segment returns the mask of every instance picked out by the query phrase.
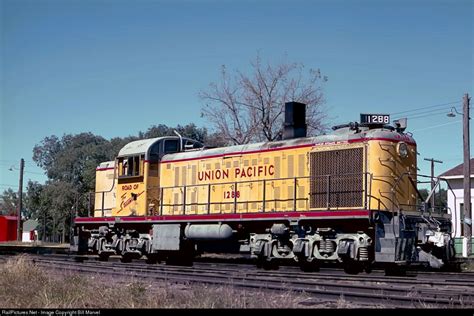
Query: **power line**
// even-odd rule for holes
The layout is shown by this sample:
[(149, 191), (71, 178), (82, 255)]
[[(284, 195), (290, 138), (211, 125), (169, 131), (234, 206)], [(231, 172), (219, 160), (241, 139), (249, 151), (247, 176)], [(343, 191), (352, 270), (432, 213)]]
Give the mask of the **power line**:
[[(29, 171), (24, 171), (24, 173), (27, 173), (39, 175), (44, 175), (44, 173), (41, 173)], [(16, 167), (17, 166), (12, 165), (9, 170), (11, 171), (15, 170), (18, 171), (21, 170)]]
[(416, 113), (410, 114), (407, 116), (403, 116), (409, 118), (413, 116), (417, 116), (425, 114), (436, 113), (445, 113), (449, 111), (449, 109), (455, 108), (456, 110), (461, 111), (461, 107), (453, 106), (455, 107), (449, 107), (437, 109), (433, 109), (422, 111)]
[[(0, 162), (0, 166), (7, 166), (11, 168), (15, 168), (15, 170), (19, 170), (19, 166), (18, 168), (17, 164), (8, 163), (4, 162)], [(34, 169), (32, 168), (38, 169), (42, 169), (40, 170), (44, 169), (38, 166), (27, 164), (26, 164), (29, 169)]]
[(436, 125), (432, 125), (432, 126), (420, 129), (416, 129), (411, 131), (412, 132), (421, 131), (430, 129), (438, 127), (452, 124), (461, 122), (463, 120), (456, 120), (458, 121), (454, 121), (446, 123)]
[[(390, 112), (390, 116), (395, 116), (395, 119), (403, 118), (416, 119), (447, 113), (452, 107), (449, 105), (457, 104), (461, 105), (461, 101), (457, 100), (459, 101), (454, 101), (443, 103), (425, 106), (409, 110), (391, 113)], [(398, 116), (405, 113), (410, 113), (409, 116)], [(461, 110), (457, 106), (453, 107), (457, 110)], [(444, 108), (438, 108), (442, 106)], [(430, 108), (432, 110), (426, 110)], [(424, 109), (426, 111), (420, 111)]]
[(40, 173), (28, 171), (24, 171), (24, 173), (34, 174), (39, 175), (46, 175), (44, 173)]
[[(4, 159), (0, 159), (0, 163), (1, 161), (6, 162), (10, 162), (17, 163), (17, 160)], [(29, 163), (28, 164), (36, 165), (36, 163), (32, 160), (26, 160), (24, 161)]]
[(447, 103), (433, 105), (427, 106), (422, 107), (410, 110), (402, 111), (393, 113), (390, 115), (394, 115), (406, 113), (419, 111), (419, 110), (432, 108), (449, 105), (457, 103), (461, 103), (461, 101), (459, 99), (458, 101), (454, 101)]
[[(447, 109), (437, 109), (439, 110), (434, 110), (427, 113), (426, 112), (420, 113), (416, 113), (412, 115), (414, 116), (406, 116), (406, 118), (411, 119), (416, 119), (428, 117), (438, 115), (444, 114), (448, 114), (446, 110)], [(397, 119), (401, 118), (402, 117), (398, 117)]]

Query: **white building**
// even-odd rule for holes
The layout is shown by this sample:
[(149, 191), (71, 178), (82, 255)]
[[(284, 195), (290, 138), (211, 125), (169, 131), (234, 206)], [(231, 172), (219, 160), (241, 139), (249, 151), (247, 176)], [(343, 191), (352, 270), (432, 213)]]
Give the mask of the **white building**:
[[(445, 172), (438, 177), (446, 179), (449, 185), (447, 195), (447, 203), (452, 215), (453, 229), (453, 237), (455, 237), (455, 243), (456, 253), (465, 257), (467, 257), (467, 247), (468, 238), (464, 238), (464, 220), (466, 217), (464, 213), (464, 193), (463, 182), (464, 178), (463, 173), (463, 164), (461, 164)], [(473, 182), (474, 174), (474, 158), (470, 158), (470, 169), (471, 173), (470, 177), (471, 181), (470, 185), (471, 191), (471, 214), (474, 200), (474, 180)], [(473, 243), (472, 234), (472, 223), (471, 226), (471, 244)], [(472, 215), (467, 217), (472, 219)], [(470, 248), (474, 249), (474, 245)], [(474, 254), (471, 251), (471, 256)]]
[(22, 238), (22, 242), (33, 242), (37, 240), (38, 238), (38, 233), (36, 229), (38, 225), (38, 222), (34, 220), (28, 220), (23, 223)]

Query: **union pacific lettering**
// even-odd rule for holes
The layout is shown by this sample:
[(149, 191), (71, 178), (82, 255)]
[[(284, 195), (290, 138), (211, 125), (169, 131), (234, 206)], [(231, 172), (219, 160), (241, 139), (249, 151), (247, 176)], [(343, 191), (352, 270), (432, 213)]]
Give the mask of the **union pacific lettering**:
[(274, 175), (275, 171), (274, 165), (263, 165), (259, 166), (252, 166), (239, 168), (229, 169), (220, 169), (214, 170), (198, 171), (198, 180), (203, 181), (229, 179), (229, 175), (233, 175), (234, 179), (239, 179), (255, 177), (261, 177), (270, 176)]

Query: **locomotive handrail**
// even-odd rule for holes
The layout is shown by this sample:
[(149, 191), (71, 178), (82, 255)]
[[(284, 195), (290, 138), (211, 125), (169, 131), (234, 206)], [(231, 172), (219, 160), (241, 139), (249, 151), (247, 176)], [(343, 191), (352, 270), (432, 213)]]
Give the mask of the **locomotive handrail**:
[[(102, 193), (101, 200), (101, 209), (102, 217), (104, 217), (105, 196), (105, 193), (110, 193), (114, 189), (116, 180), (119, 177), (116, 177), (117, 165), (114, 164), (114, 173), (113, 178), (112, 185), (110, 189), (105, 191), (95, 191), (94, 194), (95, 195), (99, 193)], [(90, 211), (90, 207), (88, 211), (89, 213)], [(90, 191), (89, 193), (91, 193)]]
[[(423, 201), (424, 200), (419, 191), (411, 176), (415, 174), (409, 172), (405, 172), (399, 176), (396, 182), (392, 187), (392, 193), (394, 194), (396, 188), (404, 177), (407, 176), (411, 184), (414, 188), (417, 194), (419, 199)], [(417, 209), (419, 209), (423, 207), (424, 203), (420, 204), (416, 203), (412, 205), (410, 204), (397, 203), (396, 207), (400, 208), (400, 206), (409, 206), (414, 207)], [(442, 207), (437, 207), (431, 206), (431, 210), (436, 213), (440, 213), (443, 209)], [(433, 177), (425, 175), (420, 174), (416, 174), (417, 177), (429, 178), (432, 179)], [(442, 178), (436, 177), (438, 180), (437, 185), (440, 183), (438, 182), (442, 180), (449, 184), (446, 180)], [(452, 190), (451, 187), (450, 190)], [(438, 210), (438, 212), (435, 211)]]
[[(271, 179), (245, 180), (237, 182), (235, 181), (212, 183), (174, 186), (160, 187), (160, 195), (159, 212), (162, 216), (164, 207), (183, 207), (182, 214), (186, 214), (186, 208), (190, 206), (203, 206), (207, 205), (207, 213), (210, 214), (212, 205), (233, 205), (233, 209), (229, 211), (236, 213), (238, 209), (238, 205), (245, 203), (262, 203), (260, 211), (265, 212), (267, 203), (288, 202), (293, 200), (293, 211), (298, 211), (297, 202), (302, 201), (306, 201), (306, 208), (320, 208), (318, 207), (310, 207), (308, 204), (310, 196), (321, 194), (322, 193), (308, 191), (307, 196), (298, 196), (298, 191), (299, 181), (314, 181), (318, 179), (326, 179), (326, 196), (326, 209), (336, 208), (337, 209), (349, 207), (367, 207), (369, 194), (368, 187), (371, 183), (373, 175), (366, 172), (361, 173), (352, 173), (310, 176), (290, 177)], [(293, 181), (293, 186), (292, 197), (286, 198), (279, 198), (275, 197), (270, 199), (267, 198), (267, 188), (268, 182), (287, 181)], [(350, 189), (346, 190), (340, 189), (336, 192), (331, 192), (331, 179), (336, 178), (341, 181), (351, 176), (364, 176), (364, 186), (359, 190)], [(345, 206), (332, 206), (330, 201), (333, 194), (340, 194), (343, 193), (358, 193), (362, 194), (361, 205)], [(244, 185), (249, 183), (262, 184), (261, 199), (242, 200), (237, 196), (238, 186)], [(232, 201), (212, 201), (212, 188), (217, 186), (220, 187), (230, 186), (234, 193), (232, 197)], [(207, 202), (199, 202), (199, 194), (196, 201), (189, 202), (187, 198), (187, 191), (191, 189), (201, 188), (199, 187), (207, 187)], [(181, 191), (181, 197), (180, 202), (169, 203), (165, 203), (163, 198), (166, 190)]]
[[(207, 205), (207, 213), (210, 214), (212, 205), (224, 205), (233, 204), (233, 212), (236, 213), (239, 205), (243, 203), (262, 203), (260, 211), (265, 212), (268, 203), (286, 202), (293, 201), (293, 211), (298, 210), (297, 202), (305, 200), (307, 209), (316, 208), (321, 208), (309, 205), (309, 198), (322, 192), (307, 192), (304, 197), (298, 196), (298, 181), (313, 181), (326, 178), (326, 191), (322, 193), (326, 193), (326, 209), (338, 209), (350, 207), (363, 207), (368, 208), (372, 197), (371, 188), (374, 177), (373, 173), (363, 172), (361, 173), (354, 173), (334, 174), (310, 176), (290, 177), (277, 178), (273, 179), (265, 179), (224, 182), (201, 184), (174, 186), (148, 186), (149, 190), (155, 188), (160, 190), (159, 202), (157, 208), (162, 215), (164, 207), (173, 207), (178, 206), (183, 207), (182, 214), (186, 214), (186, 208), (189, 206), (202, 206)], [(262, 184), (262, 198), (242, 201), (235, 194), (232, 201), (212, 201), (212, 187), (231, 185), (234, 191), (237, 191), (237, 186), (251, 183)], [(267, 198), (267, 188), (268, 182), (278, 182), (280, 181), (293, 181), (293, 196), (288, 198)], [(344, 190), (340, 189), (336, 192), (331, 192), (331, 181), (336, 177), (339, 181), (352, 176), (360, 176), (364, 176), (363, 185), (362, 190), (353, 190), (355, 189)], [(335, 205), (331, 205), (331, 199), (334, 194), (346, 194), (349, 193), (358, 193), (362, 194), (362, 201), (361, 205), (345, 206)], [(198, 194), (197, 201), (193, 202), (187, 200), (187, 191), (193, 188), (195, 189), (201, 187), (207, 187), (207, 202), (200, 202)], [(180, 202), (176, 203), (165, 203), (163, 198), (166, 190), (180, 190), (182, 193), (182, 198)], [(94, 194), (102, 193), (102, 216), (104, 216), (104, 194), (112, 191), (115, 185), (115, 181), (109, 191), (98, 191)], [(114, 167), (114, 179), (115, 179), (116, 169)]]

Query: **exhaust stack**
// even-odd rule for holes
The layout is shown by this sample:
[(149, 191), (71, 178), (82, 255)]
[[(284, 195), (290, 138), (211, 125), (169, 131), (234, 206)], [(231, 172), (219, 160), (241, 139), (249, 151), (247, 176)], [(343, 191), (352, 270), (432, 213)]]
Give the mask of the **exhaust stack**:
[(283, 140), (303, 137), (307, 136), (306, 111), (306, 104), (297, 102), (286, 102), (285, 105), (285, 116), (284, 129), (282, 138)]

